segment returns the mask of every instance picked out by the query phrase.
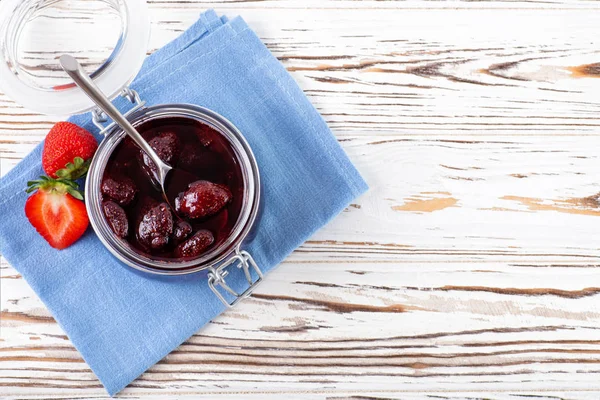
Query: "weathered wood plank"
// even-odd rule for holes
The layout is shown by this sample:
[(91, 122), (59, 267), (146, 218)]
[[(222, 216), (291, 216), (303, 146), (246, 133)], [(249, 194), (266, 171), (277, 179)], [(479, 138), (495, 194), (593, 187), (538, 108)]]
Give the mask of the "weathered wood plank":
[(484, 9), (530, 9), (534, 10), (547, 9), (559, 9), (582, 8), (592, 9), (600, 7), (595, 2), (586, 0), (493, 0), (473, 2), (469, 0), (462, 0), (450, 2), (439, 0), (434, 0), (424, 3), (418, 0), (394, 0), (382, 2), (375, 0), (269, 0), (252, 1), (244, 0), (209, 0), (205, 1), (175, 0), (149, 0), (148, 2), (151, 6), (162, 7), (185, 7), (219, 8), (226, 9), (230, 8), (257, 9), (285, 9), (318, 10), (323, 9), (327, 11), (353, 9), (403, 10), (408, 9)]
[[(256, 294), (237, 309), (223, 315), (152, 369), (124, 393), (133, 395), (155, 389), (159, 392), (186, 388), (200, 392), (219, 391), (225, 387), (258, 392), (266, 386), (271, 390), (309, 391), (317, 384), (339, 391), (353, 391), (371, 387), (392, 391), (400, 387), (427, 390), (446, 390), (464, 387), (483, 389), (539, 390), (553, 382), (553, 387), (573, 390), (592, 385), (598, 379), (599, 347), (597, 328), (599, 317), (594, 294), (598, 289), (580, 285), (594, 280), (594, 267), (584, 263), (548, 267), (543, 264), (517, 265), (502, 262), (481, 264), (440, 262), (420, 263), (298, 263), (292, 258), (273, 273)], [(22, 279), (2, 280), (2, 292), (11, 309), (3, 313), (3, 334), (12, 340), (0, 353), (0, 365), (10, 365), (9, 369), (0, 368), (0, 378), (12, 384), (25, 381), (27, 387), (39, 385), (74, 394), (81, 388), (97, 394), (97, 381)]]

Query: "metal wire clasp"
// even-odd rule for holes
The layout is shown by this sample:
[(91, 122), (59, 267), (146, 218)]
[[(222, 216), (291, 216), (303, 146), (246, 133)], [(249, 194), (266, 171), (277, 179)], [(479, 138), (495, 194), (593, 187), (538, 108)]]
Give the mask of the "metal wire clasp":
[[(139, 95), (136, 91), (127, 87), (122, 90), (120, 96), (129, 100), (135, 106), (123, 114), (126, 117), (143, 107), (146, 103), (142, 101)], [(106, 114), (98, 108), (92, 109), (92, 120), (95, 126), (100, 130), (100, 134), (104, 135), (107, 132), (115, 126), (115, 123), (113, 122), (106, 126), (103, 125), (103, 123), (107, 122), (108, 118)]]
[[(225, 262), (216, 268), (210, 268), (208, 275), (208, 283), (210, 288), (224, 305), (229, 308), (234, 307), (237, 303), (250, 295), (254, 290), (263, 280), (263, 274), (249, 253), (238, 249), (235, 255)], [(245, 277), (249, 286), (242, 294), (238, 293), (225, 283), (225, 278), (230, 273), (226, 269), (232, 265), (236, 265), (238, 269), (243, 269)], [(230, 304), (218, 289), (220, 287), (235, 298)], [(259, 278), (254, 281), (251, 275), (250, 266)]]

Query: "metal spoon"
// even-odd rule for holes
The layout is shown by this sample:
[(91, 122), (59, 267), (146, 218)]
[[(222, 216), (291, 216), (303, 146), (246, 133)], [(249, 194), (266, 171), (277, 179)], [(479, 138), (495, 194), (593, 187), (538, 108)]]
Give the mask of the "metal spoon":
[(137, 145), (147, 154), (156, 166), (156, 179), (168, 204), (172, 204), (168, 201), (165, 189), (165, 183), (167, 175), (173, 168), (161, 160), (160, 158), (148, 143), (102, 92), (82, 68), (78, 61), (73, 57), (69, 55), (62, 55), (60, 58), (60, 64), (65, 71), (74, 81), (94, 102), (99, 108), (103, 111), (132, 138)]

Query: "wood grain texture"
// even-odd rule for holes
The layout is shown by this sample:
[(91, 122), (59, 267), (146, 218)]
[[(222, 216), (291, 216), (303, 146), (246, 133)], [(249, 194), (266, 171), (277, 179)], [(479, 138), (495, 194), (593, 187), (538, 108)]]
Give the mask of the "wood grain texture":
[[(600, 138), (599, 2), (580, 0), (460, 2), (422, 1), (211, 1), (151, 0), (152, 31), (151, 52), (183, 32), (203, 9), (213, 7), (231, 16), (241, 14), (292, 74), (333, 129), (336, 136), (372, 188), (284, 262), (249, 300), (218, 318), (133, 383), (119, 396), (133, 398), (180, 398), (307, 399), (596, 399), (600, 397), (600, 295), (598, 227), (600, 220), (600, 182), (597, 151)], [(43, 305), (11, 265), (1, 263), (0, 394), (7, 398), (106, 398), (104, 390)], [(0, 165), (3, 175), (38, 143), (56, 119), (37, 115), (0, 96)], [(34, 58), (51, 61), (56, 54), (40, 52)]]

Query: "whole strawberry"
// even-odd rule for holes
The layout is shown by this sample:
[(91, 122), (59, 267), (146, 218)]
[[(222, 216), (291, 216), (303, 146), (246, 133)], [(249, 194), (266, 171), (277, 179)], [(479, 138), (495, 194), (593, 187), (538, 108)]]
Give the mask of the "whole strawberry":
[(98, 146), (97, 142), (93, 135), (86, 130), (76, 125), (69, 122), (57, 122), (47, 135), (44, 144), (42, 155), (42, 166), (47, 175), (53, 178), (59, 178), (75, 180), (85, 175), (92, 157)]
[(179, 213), (193, 219), (202, 218), (216, 214), (228, 204), (232, 198), (232, 194), (228, 187), (221, 184), (217, 184), (207, 181), (201, 180), (189, 184), (188, 188), (185, 192), (181, 192), (175, 199), (175, 210)]
[(31, 224), (44, 239), (53, 247), (60, 250), (69, 246), (81, 237), (89, 225), (89, 221), (82, 195), (77, 189), (77, 184), (70, 180), (54, 179), (43, 176), (39, 180), (28, 182), (28, 193), (34, 192), (27, 200), (25, 206), (25, 213)]

